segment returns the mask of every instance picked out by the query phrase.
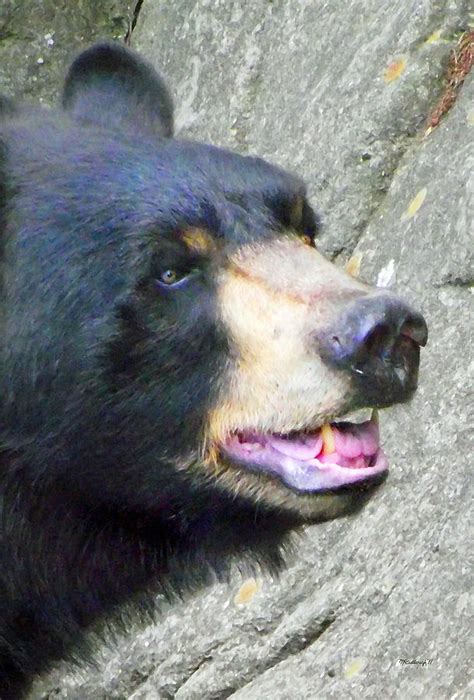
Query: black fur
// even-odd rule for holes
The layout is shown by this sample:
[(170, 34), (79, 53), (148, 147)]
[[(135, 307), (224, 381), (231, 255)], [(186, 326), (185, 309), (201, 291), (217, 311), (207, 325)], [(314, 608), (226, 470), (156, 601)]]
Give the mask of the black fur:
[[(156, 285), (163, 268), (189, 269), (195, 264), (176, 243), (175, 231), (204, 225), (229, 247), (283, 224), (287, 203), (305, 191), (299, 180), (257, 159), (240, 157), (209, 146), (161, 139), (172, 134), (171, 99), (160, 78), (137, 56), (116, 45), (99, 45), (81, 56), (70, 70), (63, 98), (64, 110), (50, 112), (17, 108), (7, 99), (0, 104), (0, 542), (0, 696), (3, 700), (21, 697), (32, 678), (60, 659), (88, 655), (85, 632), (108, 616), (117, 619), (126, 602), (143, 611), (151, 609), (157, 592), (172, 596), (205, 584), (214, 573), (224, 576), (233, 557), (249, 557), (276, 571), (281, 563), (281, 547), (289, 530), (297, 525), (297, 518), (228, 495), (190, 469), (179, 469), (176, 464), (195, 460), (206, 413), (230, 349), (216, 317), (212, 264), (200, 259), (201, 273), (175, 295)], [(311, 211), (305, 211), (307, 231), (315, 232)]]
[(136, 133), (146, 133), (170, 138), (173, 134), (173, 110), (172, 99), (164, 82), (152, 67), (131, 51), (117, 44), (111, 49), (109, 44), (95, 46), (81, 54), (73, 64), (67, 76), (63, 92), (62, 106), (74, 115), (75, 119), (85, 124), (102, 124), (108, 128), (131, 129)]

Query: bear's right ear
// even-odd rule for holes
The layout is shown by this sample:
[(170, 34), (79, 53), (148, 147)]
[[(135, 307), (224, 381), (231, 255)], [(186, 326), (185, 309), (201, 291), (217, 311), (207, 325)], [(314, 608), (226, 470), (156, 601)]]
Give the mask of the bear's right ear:
[(100, 43), (81, 53), (72, 64), (67, 75), (62, 96), (62, 105), (75, 119), (84, 124), (99, 125), (116, 130), (139, 132), (162, 137), (171, 137), (173, 133), (173, 105), (171, 96), (164, 82), (152, 66), (141, 58), (138, 54), (117, 43)]

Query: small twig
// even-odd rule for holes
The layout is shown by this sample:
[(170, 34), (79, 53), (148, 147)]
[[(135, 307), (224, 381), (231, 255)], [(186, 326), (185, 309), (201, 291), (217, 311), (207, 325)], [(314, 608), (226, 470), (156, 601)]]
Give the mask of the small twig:
[(448, 65), (444, 91), (437, 105), (431, 113), (428, 119), (425, 135), (428, 135), (440, 122), (442, 118), (451, 108), (456, 100), (460, 88), (465, 78), (470, 71), (474, 63), (474, 30), (463, 32), (456, 46), (451, 52)]

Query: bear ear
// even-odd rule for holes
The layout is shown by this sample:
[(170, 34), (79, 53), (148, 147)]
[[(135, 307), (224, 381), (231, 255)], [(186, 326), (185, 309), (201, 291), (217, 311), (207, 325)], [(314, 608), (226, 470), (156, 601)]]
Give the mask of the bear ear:
[(173, 105), (171, 96), (164, 82), (152, 66), (141, 58), (138, 54), (117, 43), (100, 43), (81, 53), (72, 64), (67, 75), (63, 91), (62, 102), (63, 108), (82, 124), (97, 125), (116, 130), (139, 132), (164, 137), (171, 137), (173, 133)]

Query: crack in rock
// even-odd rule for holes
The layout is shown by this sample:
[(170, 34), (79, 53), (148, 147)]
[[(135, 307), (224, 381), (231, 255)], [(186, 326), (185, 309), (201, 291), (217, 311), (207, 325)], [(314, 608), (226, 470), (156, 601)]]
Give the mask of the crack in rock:
[[(217, 689), (206, 694), (206, 700), (224, 700), (247, 686), (264, 673), (290, 658), (300, 653), (315, 643), (337, 619), (334, 611), (329, 611), (321, 618), (310, 621), (309, 625), (295, 631), (277, 648), (270, 648), (264, 660), (256, 663), (250, 671), (235, 678), (233, 683), (225, 688)], [(196, 664), (191, 673), (176, 689), (174, 697), (186, 697), (189, 691), (189, 697), (194, 697), (195, 689), (189, 687), (200, 670), (212, 656), (208, 655)]]
[(137, 0), (131, 18), (128, 30), (124, 38), (124, 42), (126, 45), (130, 45), (132, 36), (138, 21), (139, 17), (144, 1), (145, 0)]

